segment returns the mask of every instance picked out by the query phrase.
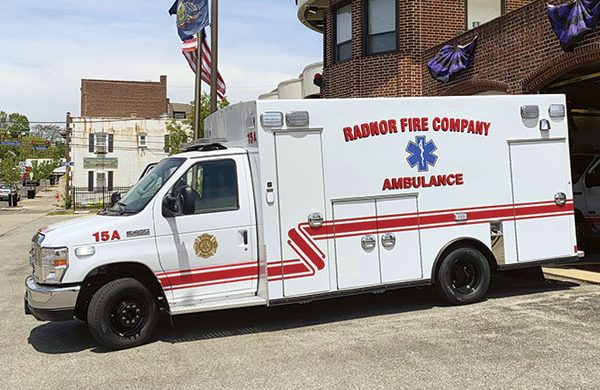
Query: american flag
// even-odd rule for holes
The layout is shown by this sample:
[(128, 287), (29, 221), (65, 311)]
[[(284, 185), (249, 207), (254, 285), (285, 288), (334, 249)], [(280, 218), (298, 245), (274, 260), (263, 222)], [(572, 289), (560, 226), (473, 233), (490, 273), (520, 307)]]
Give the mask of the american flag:
[[(206, 40), (206, 36), (202, 34), (202, 46), (201, 53), (202, 57), (201, 66), (201, 80), (210, 85), (212, 77), (211, 76), (211, 51)], [(194, 37), (190, 39), (183, 41), (182, 52), (193, 72), (196, 73), (197, 61), (197, 38)], [(223, 99), (226, 93), (226, 86), (221, 74), (217, 70), (217, 94), (220, 99)]]

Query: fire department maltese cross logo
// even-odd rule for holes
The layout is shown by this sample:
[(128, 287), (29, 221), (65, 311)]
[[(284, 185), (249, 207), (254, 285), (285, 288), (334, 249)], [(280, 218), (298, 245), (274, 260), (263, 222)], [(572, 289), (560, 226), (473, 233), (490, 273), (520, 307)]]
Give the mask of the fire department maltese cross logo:
[(438, 156), (434, 153), (437, 149), (435, 143), (431, 140), (427, 142), (426, 140), (426, 136), (415, 136), (415, 142), (409, 140), (406, 150), (410, 155), (407, 159), (407, 161), (411, 167), (418, 166), (418, 172), (427, 172), (430, 166), (435, 166)]
[(210, 257), (215, 255), (218, 247), (218, 243), (216, 239), (213, 235), (205, 233), (199, 236), (195, 239), (194, 245), (194, 249), (196, 256), (206, 259)]

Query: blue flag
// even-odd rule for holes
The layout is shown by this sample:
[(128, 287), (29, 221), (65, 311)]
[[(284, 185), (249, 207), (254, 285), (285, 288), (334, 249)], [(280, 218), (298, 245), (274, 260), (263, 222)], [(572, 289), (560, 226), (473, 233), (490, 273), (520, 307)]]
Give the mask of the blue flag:
[(182, 41), (190, 39), (193, 37), (209, 24), (208, 5), (208, 0), (176, 0), (169, 10), (169, 15), (177, 15), (177, 25), (178, 33)]

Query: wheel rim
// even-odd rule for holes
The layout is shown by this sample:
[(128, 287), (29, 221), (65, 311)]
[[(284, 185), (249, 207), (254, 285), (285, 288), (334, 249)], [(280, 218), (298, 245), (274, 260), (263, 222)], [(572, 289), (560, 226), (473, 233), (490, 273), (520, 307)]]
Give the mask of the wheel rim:
[(453, 262), (450, 274), (450, 282), (453, 290), (461, 294), (468, 294), (474, 292), (481, 282), (481, 273), (475, 262), (469, 259), (462, 258)]
[(137, 294), (128, 294), (117, 299), (111, 307), (109, 312), (111, 329), (121, 337), (129, 337), (138, 335), (146, 323), (148, 314), (148, 309), (145, 301), (143, 297)]

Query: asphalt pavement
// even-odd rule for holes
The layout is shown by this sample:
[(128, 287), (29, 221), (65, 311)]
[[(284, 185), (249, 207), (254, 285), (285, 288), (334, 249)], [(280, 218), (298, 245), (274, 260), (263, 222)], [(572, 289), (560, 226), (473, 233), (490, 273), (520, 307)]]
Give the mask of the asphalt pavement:
[(539, 272), (521, 272), (495, 276), (486, 302), (455, 308), (441, 304), (432, 288), (410, 289), (271, 308), (250, 308), (175, 317), (173, 323), (164, 320), (154, 341), (147, 345), (125, 351), (109, 352), (96, 347), (84, 323), (77, 321), (54, 323), (39, 322), (23, 313), (24, 280), (30, 271), (27, 259), (30, 238), (38, 227), (73, 217), (44, 215), (44, 209), (52, 208), (51, 201), (28, 214), (0, 214), (4, 227), (0, 234), (0, 389), (160, 388), (235, 389), (337, 389), (360, 388), (454, 389), (509, 388), (536, 389), (580, 389), (597, 388), (600, 381), (600, 286), (543, 278)]

